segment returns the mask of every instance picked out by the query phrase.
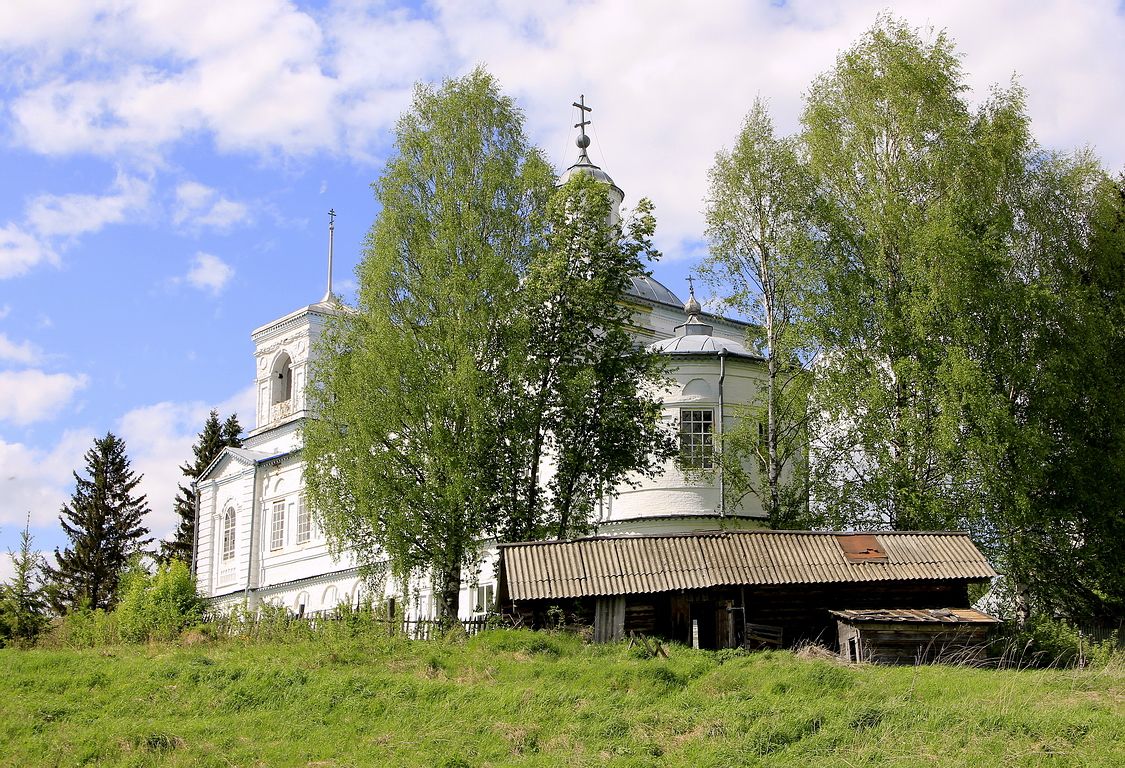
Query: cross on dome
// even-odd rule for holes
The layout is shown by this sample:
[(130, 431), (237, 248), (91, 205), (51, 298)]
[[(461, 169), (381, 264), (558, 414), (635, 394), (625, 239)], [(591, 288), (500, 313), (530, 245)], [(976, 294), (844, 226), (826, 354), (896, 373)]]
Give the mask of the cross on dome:
[(585, 106), (584, 99), (584, 94), (581, 94), (578, 102), (575, 102), (571, 105), (578, 108), (580, 122), (573, 126), (579, 128), (580, 132), (579, 136), (576, 140), (576, 144), (581, 150), (583, 155), (586, 154), (585, 150), (590, 146), (590, 139), (585, 131), (585, 127), (590, 124), (590, 120), (585, 119), (586, 113), (592, 112), (592, 107)]
[(693, 276), (689, 274), (687, 278), (689, 285), (689, 298), (684, 306), (684, 310), (688, 317), (688, 323), (691, 323), (698, 316), (701, 311), (701, 306), (694, 294), (694, 280)]

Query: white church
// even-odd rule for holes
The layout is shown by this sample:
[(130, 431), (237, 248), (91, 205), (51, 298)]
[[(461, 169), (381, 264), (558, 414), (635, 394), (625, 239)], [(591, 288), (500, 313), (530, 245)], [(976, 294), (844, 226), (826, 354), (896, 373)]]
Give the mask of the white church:
[[(430, 584), (378, 586), (383, 595), (371, 595), (352, 556), (333, 557), (303, 497), (302, 425), (316, 414), (310, 412), (304, 392), (320, 336), (330, 316), (349, 310), (337, 303), (331, 293), (331, 255), (328, 290), (321, 301), (299, 308), (254, 330), (256, 398), (256, 425), (239, 448), (226, 448), (197, 480), (196, 538), (193, 565), (200, 592), (219, 607), (244, 603), (251, 609), (266, 603), (283, 606), (295, 615), (306, 615), (376, 598), (397, 597), (408, 619), (429, 618), (434, 614)], [(681, 461), (669, 461), (658, 476), (633, 487), (624, 485), (598, 502), (593, 536), (619, 536), (765, 527), (766, 515), (754, 496), (735, 501), (728, 498), (721, 472), (684, 472), (681, 467), (712, 469), (712, 452), (738, 417), (739, 407), (755, 402), (765, 378), (763, 359), (743, 346), (747, 325), (703, 312), (692, 291), (686, 303), (654, 278), (636, 275), (624, 299), (632, 304), (636, 342), (669, 357), (669, 385), (662, 394), (664, 423), (679, 434)], [(494, 604), (496, 542), (481, 540), (479, 567), (464, 574), (458, 617), (467, 619), (483, 615)], [(578, 138), (579, 159), (558, 178), (561, 185), (574, 174), (588, 174), (608, 185), (616, 207), (624, 201), (622, 190), (587, 156), (585, 132)]]

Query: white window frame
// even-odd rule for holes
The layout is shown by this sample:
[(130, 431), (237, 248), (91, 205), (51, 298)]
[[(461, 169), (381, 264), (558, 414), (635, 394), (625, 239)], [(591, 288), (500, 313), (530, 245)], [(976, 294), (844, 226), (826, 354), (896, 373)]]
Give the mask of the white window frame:
[(492, 584), (474, 586), (470, 587), (469, 594), (471, 604), (470, 609), (473, 614), (485, 614), (491, 609), (494, 603), (495, 593), (495, 586)]
[(235, 556), (235, 544), (236, 513), (234, 507), (227, 507), (223, 515), (221, 537), (221, 562), (226, 563), (232, 561)]
[(270, 550), (274, 551), (282, 549), (285, 544), (285, 518), (286, 504), (284, 500), (273, 502), (272, 510), (270, 540)]
[(306, 507), (303, 497), (298, 499), (297, 518), (296, 543), (299, 545), (308, 543), (312, 537), (311, 511)]
[(684, 467), (694, 469), (713, 469), (714, 433), (714, 410), (710, 408), (681, 408), (679, 428), (680, 460)]

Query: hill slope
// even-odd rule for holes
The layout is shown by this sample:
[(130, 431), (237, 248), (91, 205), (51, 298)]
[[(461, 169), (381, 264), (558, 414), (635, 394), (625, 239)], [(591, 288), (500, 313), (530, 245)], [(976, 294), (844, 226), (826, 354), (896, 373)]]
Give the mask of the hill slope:
[(897, 668), (850, 667), (780, 652), (744, 655), (671, 648), (671, 658), (644, 659), (622, 646), (585, 646), (570, 636), (495, 631), (464, 642), (409, 642), (370, 634), (250, 644), (231, 641), (194, 646), (128, 646), (79, 651), (0, 651), (0, 765), (69, 765), (472, 766), (1040, 766), (1125, 766), (1125, 671), (1117, 663), (1101, 670), (993, 671), (945, 667)]

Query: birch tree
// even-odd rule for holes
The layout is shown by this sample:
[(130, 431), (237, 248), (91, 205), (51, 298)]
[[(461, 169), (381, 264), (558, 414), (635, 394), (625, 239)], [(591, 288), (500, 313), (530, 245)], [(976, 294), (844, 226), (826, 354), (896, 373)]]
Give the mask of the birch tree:
[(766, 107), (759, 99), (748, 114), (732, 151), (720, 151), (711, 170), (706, 215), (710, 254), (703, 264), (703, 272), (726, 306), (754, 323), (749, 343), (765, 356), (766, 380), (759, 401), (742, 410), (735, 425), (724, 434), (720, 460), (732, 489), (744, 488), (759, 498), (773, 528), (796, 528), (808, 523), (806, 472), (808, 379), (806, 367), (815, 357), (815, 347), (809, 335), (803, 304), (816, 283), (815, 252), (810, 220), (814, 189), (795, 140), (777, 137)]
[(497, 424), (507, 419), (500, 383), (509, 379), (511, 338), (519, 333), (515, 303), (520, 272), (542, 247), (541, 215), (552, 189), (550, 169), (525, 137), (518, 108), (481, 69), (439, 87), (417, 85), (412, 106), (398, 121), (394, 153), (374, 188), (381, 210), (370, 232), (360, 267), (357, 311), (345, 314), (326, 334), (327, 350), (309, 392), (319, 416), (306, 426), (306, 480), (310, 502), (335, 550), (351, 550), (368, 567), (387, 561), (398, 578), (422, 571), (432, 575), (438, 619), (455, 618), (463, 568), (475, 566), (477, 538), (490, 526), (498, 501), (492, 468)]

